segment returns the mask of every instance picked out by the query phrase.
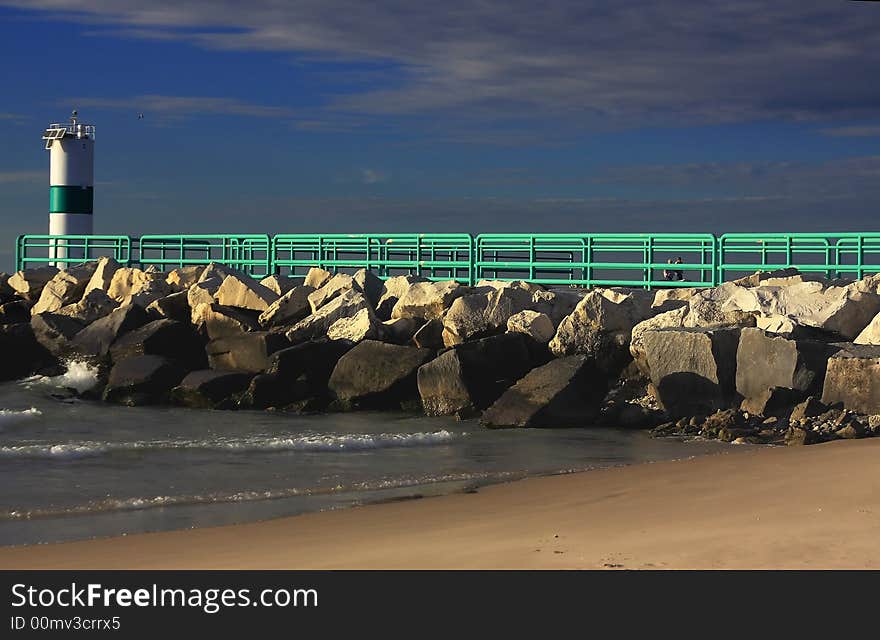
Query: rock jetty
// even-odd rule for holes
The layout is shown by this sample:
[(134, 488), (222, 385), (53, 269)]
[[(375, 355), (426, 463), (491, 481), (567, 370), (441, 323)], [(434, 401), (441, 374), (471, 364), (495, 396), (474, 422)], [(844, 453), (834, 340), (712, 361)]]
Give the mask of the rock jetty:
[(269, 277), (260, 281), (227, 266), (184, 267), (167, 273), (120, 266), (113, 259), (103, 258), (61, 271), (48, 267), (0, 275), (0, 380), (60, 374), (71, 359), (88, 360), (101, 371), (98, 386), (84, 394), (87, 398), (127, 405), (164, 404), (210, 409), (261, 409), (296, 412), (372, 409), (418, 411), (428, 415), (478, 419), (488, 428), (611, 426), (648, 429), (656, 436), (697, 436), (741, 443), (803, 444), (880, 434), (880, 274), (852, 282), (825, 279), (792, 270), (762, 272), (709, 289), (546, 288), (526, 282), (481, 281), (474, 286), (402, 275), (383, 280), (365, 269), (349, 274), (313, 269), (303, 278)]

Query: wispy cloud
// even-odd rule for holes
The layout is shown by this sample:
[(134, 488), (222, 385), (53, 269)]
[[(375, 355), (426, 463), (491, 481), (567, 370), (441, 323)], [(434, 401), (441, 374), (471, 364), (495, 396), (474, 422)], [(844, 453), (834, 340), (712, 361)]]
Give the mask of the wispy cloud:
[(29, 117), (24, 115), (20, 114), (5, 112), (0, 112), (0, 122), (6, 121), (17, 125), (22, 124), (29, 120)]
[(128, 110), (134, 113), (144, 113), (146, 118), (152, 115), (167, 118), (185, 118), (209, 115), (218, 115), (266, 118), (292, 119), (296, 115), (293, 109), (280, 106), (270, 106), (246, 102), (230, 98), (220, 97), (175, 96), (151, 94), (121, 98), (97, 98), (81, 97), (69, 99), (66, 103), (98, 109)]
[(48, 173), (45, 169), (41, 171), (0, 171), (0, 184), (10, 184), (36, 182), (42, 180), (48, 180)]
[(880, 137), (880, 125), (876, 126), (846, 126), (822, 129), (820, 132), (825, 135), (837, 137)]
[(297, 57), (381, 61), (395, 66), (395, 82), (370, 83), (332, 101), (334, 108), (380, 114), (462, 113), (495, 118), (506, 115), (553, 116), (567, 122), (598, 126), (627, 126), (672, 123), (729, 122), (773, 118), (804, 119), (863, 119), (880, 115), (880, 87), (875, 78), (880, 59), (880, 13), (876, 4), (819, 0), (701, 0), (633, 0), (615, 3), (604, 0), (558, 0), (537, 4), (529, 0), (451, 0), (441, 3), (423, 3), (414, 11), (411, 1), (309, 0), (285, 3), (269, 0), (236, 1), (115, 0), (0, 0), (1, 4), (46, 11), (49, 17), (87, 22), (90, 34), (189, 41), (205, 49), (287, 51)]

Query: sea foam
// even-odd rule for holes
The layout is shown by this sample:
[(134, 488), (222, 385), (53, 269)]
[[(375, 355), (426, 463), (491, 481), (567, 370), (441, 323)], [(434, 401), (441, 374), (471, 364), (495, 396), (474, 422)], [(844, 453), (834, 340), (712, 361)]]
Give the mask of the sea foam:
[(0, 409), (0, 429), (7, 425), (36, 417), (41, 416), (42, 412), (36, 408), (32, 407), (24, 410)]
[(98, 368), (84, 361), (76, 360), (69, 360), (65, 362), (66, 369), (65, 373), (58, 376), (35, 376), (24, 381), (25, 385), (31, 387), (37, 385), (58, 388), (74, 388), (78, 393), (82, 393), (94, 387), (98, 380)]

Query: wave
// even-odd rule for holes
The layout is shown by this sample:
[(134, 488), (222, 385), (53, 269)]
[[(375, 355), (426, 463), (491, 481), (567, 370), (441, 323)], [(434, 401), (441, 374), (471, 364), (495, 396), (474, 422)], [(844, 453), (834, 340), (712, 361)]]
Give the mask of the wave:
[(58, 376), (34, 376), (23, 381), (25, 387), (32, 387), (36, 385), (58, 388), (73, 388), (80, 394), (94, 387), (98, 381), (98, 368), (84, 361), (71, 359), (65, 362), (66, 369), (65, 373)]
[(43, 518), (80, 516), (123, 511), (137, 511), (168, 507), (275, 500), (303, 496), (314, 496), (347, 493), (364, 493), (453, 482), (478, 483), (498, 482), (526, 476), (525, 472), (492, 472), (460, 473), (414, 478), (402, 478), (324, 487), (302, 488), (287, 488), (266, 490), (225, 492), (183, 495), (118, 498), (109, 498), (71, 506), (13, 510), (0, 512), (0, 520), (26, 520)]
[(23, 410), (0, 409), (0, 429), (9, 424), (10, 424), (42, 415), (42, 411), (32, 406), (31, 408)]
[(299, 451), (304, 452), (337, 452), (358, 451), (389, 448), (429, 446), (448, 443), (456, 436), (445, 429), (433, 432), (404, 434), (389, 433), (375, 434), (307, 435), (292, 437), (260, 436), (237, 437), (218, 437), (194, 440), (182, 439), (118, 442), (82, 441), (65, 443), (27, 444), (0, 447), (0, 458), (74, 459), (99, 456), (116, 452), (154, 450), (201, 450), (233, 452), (237, 453)]

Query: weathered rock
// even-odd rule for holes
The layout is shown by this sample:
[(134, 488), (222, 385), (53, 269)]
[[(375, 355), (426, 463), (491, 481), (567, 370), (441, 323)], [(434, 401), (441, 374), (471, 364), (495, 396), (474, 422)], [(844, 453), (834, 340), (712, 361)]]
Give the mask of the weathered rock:
[(349, 274), (341, 273), (336, 273), (325, 285), (308, 295), (308, 298), (312, 313), (316, 313), (320, 308), (339, 296), (349, 291), (354, 291), (362, 294), (360, 287)]
[(92, 291), (99, 290), (105, 293), (108, 291), (114, 275), (121, 266), (113, 257), (102, 257), (97, 260), (94, 271), (83, 292), (83, 296), (87, 295)]
[(710, 329), (678, 328), (650, 330), (642, 333), (642, 343), (651, 380), (658, 395), (657, 399), (672, 417), (707, 415), (727, 405), (735, 392), (736, 355), (740, 334), (739, 328)]
[(592, 359), (582, 355), (559, 358), (533, 370), (502, 394), (498, 400), (484, 412), (480, 420), (483, 425), (490, 427), (568, 427), (587, 426), (598, 415), (601, 402), (607, 390), (607, 380), (596, 367)]
[(418, 282), (424, 282), (424, 279), (415, 276), (407, 275), (389, 277), (383, 284), (378, 301), (375, 306), (377, 316), (383, 320), (387, 320), (391, 318), (392, 310), (399, 300), (409, 289), (414, 284)]
[(84, 324), (72, 318), (61, 315), (49, 313), (44, 313), (32, 316), (30, 322), (34, 337), (45, 349), (57, 357), (62, 357), (71, 351), (71, 340), (84, 328)]
[(444, 347), (443, 334), (443, 324), (441, 319), (433, 319), (424, 323), (418, 331), (413, 336), (413, 344), (419, 348), (426, 348), (434, 350), (440, 349)]
[(368, 303), (361, 293), (349, 289), (321, 307), (317, 312), (312, 314), (299, 322), (287, 331), (287, 337), (293, 343), (301, 342), (326, 336), (328, 329), (339, 319), (353, 316), (362, 310), (368, 308)]
[(271, 275), (260, 280), (260, 284), (272, 291), (280, 298), (296, 287), (296, 280), (285, 276)]
[(757, 328), (742, 328), (736, 358), (736, 389), (745, 399), (759, 403), (765, 401), (764, 396), (769, 388), (789, 389), (796, 393), (790, 394), (791, 404), (813, 393), (819, 393), (823, 385), (828, 358), (839, 349), (831, 345), (813, 340), (795, 340), (767, 333)]
[(151, 319), (159, 319), (166, 318), (189, 324), (192, 320), (192, 311), (188, 304), (188, 291), (179, 291), (177, 292), (156, 300), (149, 304), (146, 308), (147, 313)]
[(688, 312), (684, 318), (684, 327), (707, 328), (738, 327), (755, 326), (755, 312), (750, 309), (743, 310), (736, 302), (743, 294), (753, 300), (751, 293), (733, 283), (729, 282), (713, 288), (702, 290), (688, 300)]
[(258, 329), (256, 312), (248, 310), (222, 306), (215, 303), (210, 304), (201, 304), (192, 311), (192, 324), (201, 330), (209, 339), (214, 340), (229, 336), (235, 336)]
[(214, 294), (222, 284), (221, 280), (216, 277), (196, 283), (187, 290), (187, 302), (194, 314), (192, 322), (196, 324), (195, 312), (198, 307), (203, 304), (211, 305), (215, 303)]
[(880, 313), (878, 313), (858, 335), (853, 341), (855, 344), (876, 345), (880, 345)]
[(30, 375), (51, 364), (54, 358), (35, 338), (32, 327), (26, 323), (0, 325), (0, 377), (0, 381), (16, 380)]
[(215, 300), (221, 305), (241, 309), (247, 309), (259, 312), (263, 312), (278, 299), (278, 295), (252, 278), (243, 274), (239, 275), (230, 274), (225, 278), (220, 286), (214, 294)]
[(807, 418), (819, 416), (827, 410), (827, 406), (823, 404), (814, 396), (811, 396), (795, 406), (788, 419), (792, 423), (799, 422)]
[(17, 272), (8, 278), (7, 285), (14, 290), (16, 294), (25, 299), (34, 302), (38, 300), (44, 287), (59, 271), (55, 266), (48, 266), (47, 267), (33, 268)]
[(438, 282), (418, 282), (411, 285), (393, 307), (391, 317), (395, 319), (409, 317), (421, 318), (427, 320), (441, 317), (457, 298), (468, 293), (468, 289), (460, 285), (453, 280)]
[(661, 288), (656, 291), (652, 303), (652, 307), (660, 312), (664, 312), (686, 306), (692, 297), (700, 293), (701, 289), (690, 287), (685, 288), (681, 287), (674, 287), (670, 288)]
[(384, 282), (377, 276), (370, 271), (363, 269), (359, 269), (353, 276), (353, 281), (364, 295), (371, 307), (375, 308), (383, 292), (384, 286)]
[(499, 280), (481, 279), (476, 283), (475, 288), (479, 290), (492, 290), (511, 289), (513, 288), (525, 290), (531, 294), (544, 289), (540, 285), (521, 280)]
[(657, 315), (641, 322), (632, 328), (629, 350), (639, 370), (645, 375), (650, 376), (650, 373), (642, 340), (645, 331), (668, 328), (679, 328), (683, 327), (685, 317), (689, 311), (688, 307), (684, 306)]
[(173, 292), (182, 292), (187, 290), (199, 281), (207, 267), (200, 265), (195, 265), (176, 268), (169, 272), (165, 280)]
[(572, 313), (588, 291), (568, 288), (564, 289), (557, 289), (548, 290), (538, 290), (533, 293), (533, 303), (531, 309), (549, 316), (555, 328), (559, 326), (563, 319)]
[(624, 293), (610, 289), (597, 289), (589, 293), (582, 299), (573, 312), (561, 322), (554, 337), (550, 343), (550, 350), (557, 356), (589, 353), (597, 331), (609, 334), (618, 339), (624, 345), (629, 343), (633, 326), (653, 315), (651, 306), (652, 296), (647, 292), (643, 291)]
[(7, 302), (11, 297), (15, 295), (15, 292), (8, 283), (10, 276), (7, 272), (0, 272), (0, 302)]
[(98, 264), (97, 262), (87, 262), (59, 272), (43, 287), (38, 300), (31, 309), (32, 314), (56, 311), (62, 307), (76, 302), (81, 299), (90, 280), (93, 275)]
[(551, 319), (547, 314), (529, 310), (525, 310), (513, 315), (507, 321), (507, 332), (522, 333), (528, 335), (539, 343), (546, 344), (552, 339), (555, 334), (555, 328)]
[(452, 304), (444, 317), (444, 341), (447, 346), (505, 331), (509, 317), (534, 305), (530, 290), (513, 286), (494, 289), (486, 294), (476, 294), (459, 297)]
[(331, 279), (333, 274), (321, 268), (311, 267), (304, 279), (303, 285), (308, 286), (315, 290), (319, 289), (325, 285)]
[(272, 304), (260, 315), (258, 320), (261, 326), (265, 327), (276, 326), (282, 326), (296, 323), (308, 316), (312, 312), (308, 297), (315, 290), (310, 286), (304, 285), (292, 288)]
[(332, 340), (348, 340), (354, 342), (359, 342), (366, 339), (381, 339), (383, 326), (369, 307), (365, 307), (352, 316), (340, 318), (333, 323), (327, 330), (327, 337)]
[(109, 297), (119, 302), (122, 307), (131, 304), (139, 305), (144, 308), (156, 299), (167, 296), (172, 292), (162, 273), (148, 272), (135, 268), (118, 268), (113, 276), (107, 291)]
[(180, 383), (186, 372), (179, 364), (169, 359), (153, 355), (141, 355), (119, 361), (112, 367), (103, 395), (103, 401), (135, 406), (161, 403), (167, 401), (171, 389)]
[(108, 315), (93, 322), (77, 334), (71, 342), (71, 347), (81, 355), (102, 357), (108, 354), (110, 347), (115, 340), (126, 333), (147, 323), (148, 319), (145, 310), (137, 305), (128, 305), (116, 309)]
[(141, 355), (157, 355), (176, 361), (187, 370), (201, 369), (207, 366), (204, 345), (191, 326), (171, 319), (158, 319), (132, 330), (119, 338), (110, 346), (111, 359), (116, 362)]
[(98, 289), (94, 289), (84, 295), (81, 300), (73, 304), (62, 307), (56, 311), (57, 314), (69, 317), (78, 321), (84, 324), (90, 324), (95, 321), (108, 315), (119, 307), (119, 303), (109, 297), (103, 290)]
[(275, 374), (286, 380), (290, 384), (297, 380), (302, 379), (307, 383), (307, 395), (316, 396), (326, 394), (328, 381), (340, 358), (353, 348), (354, 344), (346, 341), (334, 341), (325, 339), (302, 343), (278, 351), (271, 356), (267, 373)]
[(213, 262), (205, 267), (197, 282), (200, 283), (214, 281), (218, 282), (218, 286), (227, 277), (231, 275), (244, 280), (250, 277), (242, 271), (226, 265)]
[(417, 318), (398, 318), (400, 319), (388, 320), (381, 323), (380, 337), (383, 341), (402, 345), (409, 344), (413, 339), (418, 330), (425, 324), (424, 320)]
[(328, 387), (343, 407), (349, 408), (366, 407), (389, 407), (400, 406), (401, 402), (418, 397), (416, 377), (418, 368), (432, 356), (431, 350), (388, 344), (366, 339), (357, 345), (340, 358), (329, 380)]
[(458, 345), (420, 367), (417, 375), (418, 389), (426, 415), (470, 415), (489, 406), (508, 388), (535, 366), (542, 363), (536, 362), (533, 351), (527, 341), (532, 339), (522, 333), (508, 333)]
[(0, 324), (10, 324), (27, 323), (30, 321), (31, 313), (30, 303), (22, 299), (16, 299), (0, 304)]
[(178, 385), (171, 390), (171, 398), (174, 403), (184, 406), (199, 408), (213, 408), (234, 396), (243, 392), (248, 388), (252, 375), (246, 372), (203, 369), (188, 373)]
[(206, 349), (210, 368), (215, 369), (244, 371), (256, 373), (266, 370), (270, 365), (270, 355), (290, 345), (282, 334), (261, 331), (228, 336), (212, 340), (207, 344)]
[(847, 345), (828, 360), (827, 368), (821, 401), (828, 406), (840, 402), (846, 409), (868, 415), (880, 413), (880, 346), (868, 345)]

